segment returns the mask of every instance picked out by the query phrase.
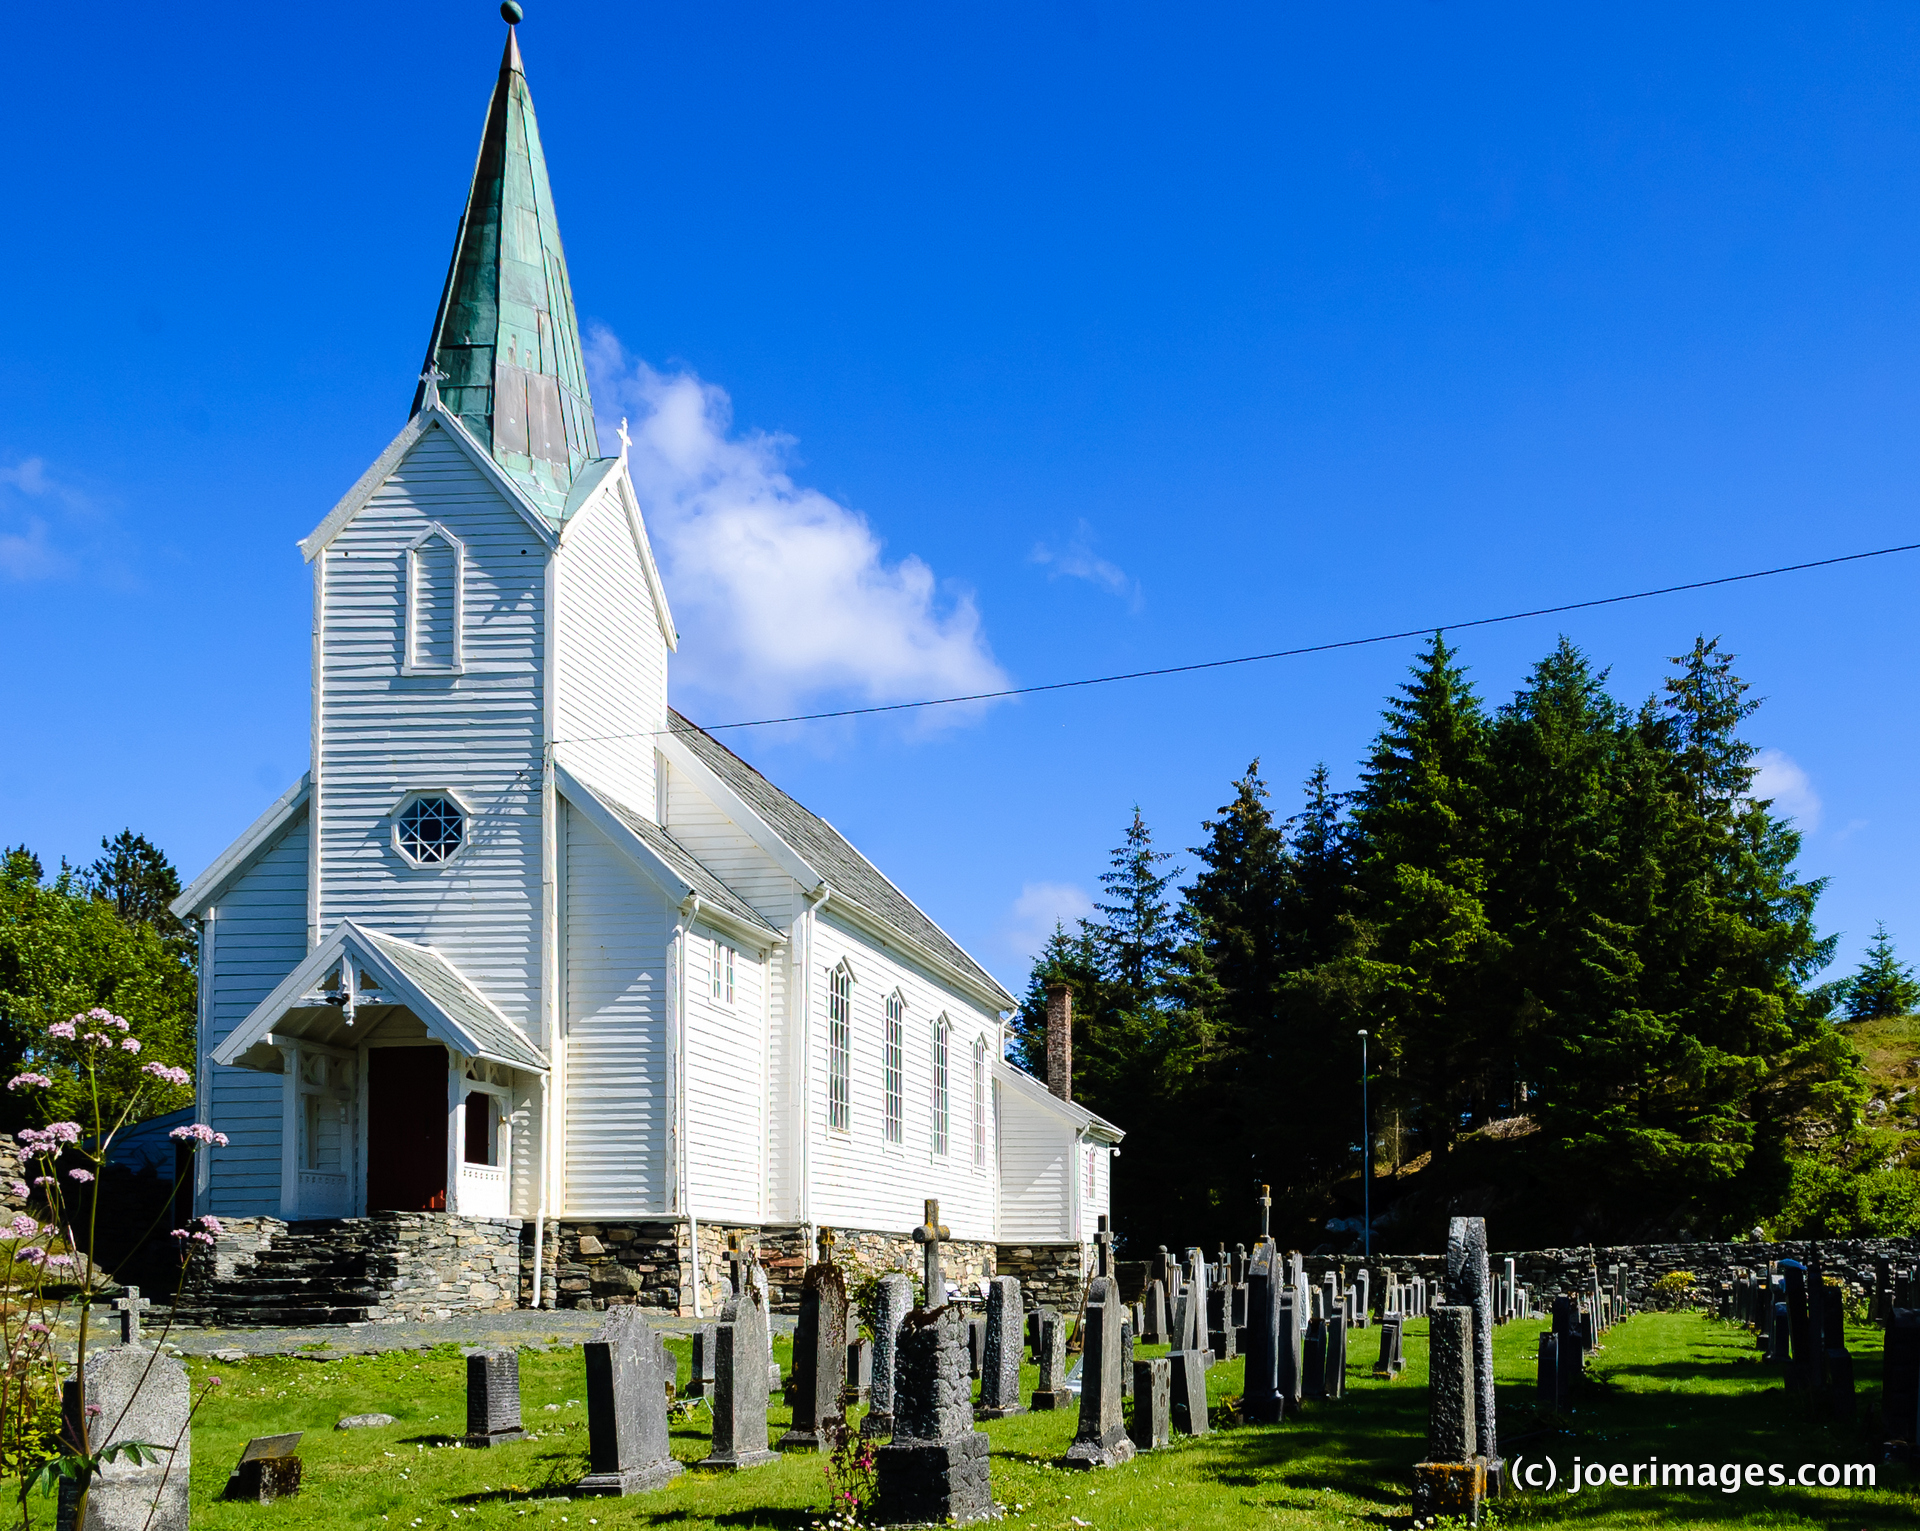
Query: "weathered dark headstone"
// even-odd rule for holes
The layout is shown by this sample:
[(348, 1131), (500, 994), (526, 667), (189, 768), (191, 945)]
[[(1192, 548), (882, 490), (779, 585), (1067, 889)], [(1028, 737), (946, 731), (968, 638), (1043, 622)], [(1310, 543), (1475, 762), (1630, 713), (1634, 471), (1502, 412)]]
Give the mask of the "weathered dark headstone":
[(1110, 1278), (1097, 1277), (1089, 1284), (1084, 1321), (1085, 1342), (1081, 1383), (1081, 1404), (1077, 1434), (1063, 1461), (1076, 1469), (1111, 1466), (1131, 1458), (1134, 1448), (1124, 1429), (1120, 1380), (1120, 1330), (1121, 1308), (1117, 1288)]
[(1025, 1411), (1019, 1396), (1020, 1349), (1019, 1340), (1022, 1306), (1020, 1281), (1012, 1277), (999, 1277), (990, 1282), (982, 1364), (979, 1417), (985, 1419), (1005, 1418)]
[(1324, 1396), (1330, 1400), (1344, 1398), (1345, 1385), (1347, 1319), (1337, 1314), (1325, 1322), (1325, 1381)]
[[(84, 1369), (86, 1411), (84, 1418), (78, 1380), (63, 1383), (63, 1412), (66, 1441), (86, 1441), (88, 1451), (97, 1452), (120, 1440), (141, 1441), (159, 1448), (158, 1460), (135, 1464), (123, 1455), (103, 1464), (87, 1497), (85, 1531), (187, 1531), (189, 1524), (188, 1486), (191, 1473), (190, 1389), (184, 1366), (173, 1357), (131, 1344), (95, 1349), (87, 1358)], [(57, 1515), (62, 1531), (77, 1525), (79, 1490), (73, 1479), (61, 1478)]]
[(768, 1447), (768, 1373), (764, 1363), (770, 1326), (765, 1293), (762, 1287), (749, 1282), (724, 1308), (714, 1338), (714, 1376), (711, 1387), (712, 1435), (710, 1454), (698, 1464), (707, 1468), (739, 1470), (765, 1465), (778, 1459)]
[[(845, 1328), (846, 1300), (843, 1274), (828, 1258), (809, 1268), (803, 1282), (799, 1314), (793, 1344), (793, 1423), (777, 1443), (778, 1449), (831, 1452), (846, 1439), (848, 1432), (843, 1401), (846, 1342)], [(822, 1239), (830, 1251), (831, 1240)]]
[(846, 1368), (843, 1401), (848, 1408), (867, 1402), (870, 1397), (874, 1348), (872, 1342), (864, 1338), (850, 1338), (846, 1348)]
[[(267, 1504), (296, 1494), (301, 1487), (303, 1463), (296, 1450), (304, 1431), (255, 1439), (249, 1441), (224, 1490), (222, 1498), (257, 1504)], [(90, 1528), (95, 1524), (90, 1501), (88, 1520)], [(143, 1525), (146, 1519), (143, 1513), (138, 1523)]]
[(1123, 1398), (1131, 1398), (1133, 1385), (1134, 1341), (1131, 1318), (1122, 1320), (1121, 1331), (1121, 1373)]
[(1137, 1450), (1146, 1451), (1168, 1446), (1171, 1437), (1170, 1412), (1172, 1363), (1167, 1357), (1133, 1362), (1133, 1408), (1129, 1436)]
[(1222, 1285), (1214, 1285), (1207, 1293), (1207, 1342), (1218, 1363), (1231, 1362), (1237, 1355), (1236, 1334), (1231, 1315), (1232, 1288)]
[(1536, 1374), (1536, 1388), (1537, 1406), (1544, 1411), (1564, 1410), (1570, 1394), (1570, 1370), (1563, 1365), (1563, 1342), (1568, 1337), (1548, 1331), (1540, 1335)]
[(1066, 1322), (1062, 1315), (1050, 1309), (1042, 1311), (1042, 1334), (1037, 1388), (1031, 1399), (1031, 1408), (1036, 1411), (1050, 1411), (1073, 1407), (1074, 1395), (1066, 1386)]
[(970, 1317), (967, 1321), (967, 1349), (970, 1379), (979, 1380), (983, 1373), (986, 1332), (986, 1323), (984, 1319)]
[(1281, 1340), (1280, 1317), (1280, 1284), (1283, 1279), (1278, 1256), (1270, 1242), (1257, 1243), (1249, 1264), (1247, 1287), (1247, 1340), (1243, 1407), (1251, 1423), (1278, 1423), (1285, 1414), (1285, 1397), (1279, 1385), (1278, 1371)]
[(992, 1515), (988, 1436), (975, 1429), (965, 1339), (965, 1319), (957, 1305), (947, 1304), (931, 1311), (915, 1310), (899, 1331), (893, 1438), (877, 1452), (876, 1522), (883, 1525), (969, 1523)]
[(466, 1381), (467, 1428), (463, 1444), (470, 1448), (488, 1447), (525, 1438), (521, 1417), (518, 1353), (517, 1349), (488, 1349), (467, 1356)]
[(623, 1496), (661, 1487), (684, 1469), (669, 1453), (667, 1391), (678, 1371), (659, 1334), (645, 1321), (638, 1307), (627, 1304), (610, 1310), (600, 1330), (583, 1345), (589, 1428), (589, 1474), (578, 1483), (577, 1492), (590, 1495)]
[(1167, 1359), (1170, 1363), (1170, 1413), (1172, 1428), (1182, 1434), (1197, 1436), (1208, 1434), (1206, 1367), (1203, 1354), (1193, 1351), (1172, 1353)]
[(1476, 1523), (1486, 1487), (1486, 1464), (1478, 1449), (1479, 1438), (1475, 1413), (1477, 1393), (1472, 1309), (1449, 1304), (1430, 1308), (1430, 1366), (1427, 1458), (1414, 1467), (1413, 1515), (1418, 1522), (1437, 1516), (1459, 1516)]
[(1397, 1312), (1383, 1316), (1381, 1327), (1380, 1351), (1374, 1374), (1378, 1377), (1391, 1377), (1399, 1375), (1404, 1369), (1404, 1331), (1405, 1317)]
[(688, 1398), (711, 1397), (714, 1379), (716, 1335), (717, 1325), (704, 1324), (697, 1327), (692, 1334), (690, 1377), (685, 1393)]
[(1492, 1342), (1493, 1332), (1489, 1261), (1484, 1219), (1475, 1217), (1450, 1218), (1447, 1260), (1447, 1275), (1450, 1301), (1470, 1307), (1473, 1314), (1473, 1352), (1477, 1454), (1485, 1459), (1486, 1477), (1491, 1492), (1498, 1493), (1503, 1470), (1499, 1455)]
[(1816, 1342), (1808, 1270), (1797, 1261), (1787, 1260), (1780, 1263), (1785, 1278), (1789, 1344), (1787, 1383), (1790, 1388), (1812, 1388), (1818, 1385), (1819, 1347)]
[(1304, 1399), (1321, 1400), (1326, 1398), (1327, 1357), (1326, 1352), (1326, 1319), (1316, 1317), (1309, 1319), (1302, 1349), (1301, 1378)]
[(1305, 1289), (1296, 1285), (1280, 1293), (1278, 1357), (1277, 1377), (1279, 1389), (1296, 1407), (1304, 1396), (1305, 1367), (1303, 1357), (1305, 1321), (1303, 1317)]
[(1897, 1307), (1891, 1309), (1883, 1340), (1882, 1391), (1882, 1427), (1884, 1439), (1915, 1444), (1916, 1423), (1920, 1421), (1920, 1309)]
[(1144, 1300), (1144, 1322), (1140, 1337), (1143, 1343), (1158, 1344), (1167, 1343), (1169, 1326), (1164, 1285), (1158, 1278), (1149, 1281)]
[(862, 1422), (862, 1436), (875, 1437), (891, 1434), (895, 1379), (897, 1374), (897, 1333), (912, 1306), (913, 1293), (911, 1280), (904, 1274), (895, 1273), (882, 1278), (878, 1284), (873, 1325), (874, 1333), (869, 1410)]

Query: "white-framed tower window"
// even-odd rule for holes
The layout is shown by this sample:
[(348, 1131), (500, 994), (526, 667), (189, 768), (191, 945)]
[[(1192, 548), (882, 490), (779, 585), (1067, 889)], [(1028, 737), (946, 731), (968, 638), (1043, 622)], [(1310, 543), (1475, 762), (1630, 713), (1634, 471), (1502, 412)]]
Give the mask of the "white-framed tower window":
[(1093, 1205), (1097, 1196), (1097, 1156), (1102, 1150), (1090, 1144), (1084, 1148), (1084, 1173), (1083, 1190), (1088, 1205)]
[(883, 1046), (883, 1121), (885, 1142), (895, 1145), (902, 1143), (904, 1122), (904, 1000), (897, 989), (888, 997), (885, 1007)]
[(933, 1155), (944, 1156), (949, 1152), (950, 1101), (949, 1056), (950, 1050), (950, 1023), (944, 1013), (935, 1021), (932, 1031), (931, 1131)]
[(711, 995), (713, 999), (729, 1006), (735, 1002), (736, 949), (716, 938), (712, 943)]
[(407, 547), (405, 563), (405, 646), (403, 674), (457, 674), (463, 669), (464, 589), (464, 545), (443, 527), (434, 522)]
[(973, 1162), (976, 1168), (985, 1166), (986, 1161), (987, 1131), (986, 1104), (987, 1078), (987, 1045), (984, 1037), (975, 1041), (972, 1053), (972, 1118)]
[(832, 970), (829, 981), (828, 1052), (828, 1124), (831, 1131), (845, 1132), (850, 1129), (850, 1082), (852, 975), (843, 962)]
[(393, 844), (397, 852), (413, 866), (424, 868), (438, 866), (454, 859), (468, 842), (469, 815), (464, 805), (450, 791), (424, 790), (409, 793), (393, 816)]

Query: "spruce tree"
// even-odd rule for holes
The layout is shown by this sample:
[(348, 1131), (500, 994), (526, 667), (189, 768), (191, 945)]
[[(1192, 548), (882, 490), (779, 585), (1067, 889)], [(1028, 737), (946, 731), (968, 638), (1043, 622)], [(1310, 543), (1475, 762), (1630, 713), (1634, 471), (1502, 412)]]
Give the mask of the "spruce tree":
[(1920, 998), (1920, 982), (1916, 982), (1912, 966), (1899, 962), (1884, 922), (1877, 922), (1874, 937), (1858, 970), (1838, 986), (1839, 996), (1849, 1018), (1854, 1021), (1879, 1019), (1912, 1013)]

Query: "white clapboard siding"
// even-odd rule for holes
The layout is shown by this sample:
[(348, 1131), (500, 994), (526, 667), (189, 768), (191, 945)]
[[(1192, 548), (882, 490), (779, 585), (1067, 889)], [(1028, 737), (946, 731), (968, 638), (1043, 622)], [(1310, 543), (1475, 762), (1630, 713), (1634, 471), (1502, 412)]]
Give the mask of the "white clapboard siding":
[[(344, 917), (436, 949), (516, 1022), (539, 1040), (540, 802), (546, 549), (443, 430), (429, 431), (324, 553), (316, 822), (321, 836), (318, 922), (322, 937)], [(464, 543), (462, 674), (404, 675), (407, 549), (435, 522)], [(467, 844), (455, 859), (437, 867), (413, 868), (393, 848), (392, 817), (410, 789), (451, 789), (471, 811)]]
[(632, 862), (571, 807), (564, 807), (566, 882), (566, 1016), (565, 1191), (562, 1216), (623, 1217), (663, 1214), (669, 1210), (668, 1131), (670, 1123), (667, 966), (671, 955), (671, 925), (664, 895), (638, 872)]
[(663, 764), (666, 771), (666, 829), (724, 883), (773, 925), (784, 929), (800, 911), (800, 886), (743, 830), (734, 824), (688, 775)]
[[(830, 902), (816, 919), (810, 1000), (807, 1122), (814, 1222), (851, 1228), (906, 1231), (921, 1222), (925, 1197), (939, 1198), (942, 1219), (960, 1240), (991, 1240), (995, 1235), (995, 1153), (990, 1112), (984, 1165), (974, 1164), (970, 1107), (971, 1056), (975, 1039), (985, 1037), (990, 1053), (998, 1046), (999, 1022), (848, 925), (834, 920)], [(855, 977), (851, 1031), (850, 1128), (844, 1133), (828, 1130), (828, 974), (841, 959), (849, 962)], [(903, 1143), (896, 1147), (884, 1143), (882, 1055), (885, 1000), (897, 987), (906, 1001), (904, 1040)], [(933, 1153), (933, 1022), (944, 1011), (950, 1023), (950, 1121), (947, 1154)]]
[(452, 669), (458, 661), (457, 618), (460, 568), (456, 547), (443, 536), (435, 532), (411, 550), (409, 605), (407, 615), (412, 643), (411, 664), (426, 669)]
[(766, 1005), (765, 963), (761, 952), (735, 941), (733, 1001), (713, 997), (712, 975), (717, 941), (728, 939), (696, 925), (688, 938), (687, 979), (688, 1150), (693, 1211), (702, 1219), (764, 1220)]
[(1059, 1242), (1073, 1237), (1069, 1222), (1073, 1191), (1068, 1177), (1076, 1169), (1074, 1134), (1053, 1114), (1025, 1100), (1018, 1090), (1008, 1089), (1002, 1095), (1000, 1234), (1002, 1241)]
[(1083, 1150), (1093, 1152), (1095, 1167), (1094, 1196), (1084, 1209), (1083, 1239), (1090, 1239), (1098, 1228), (1097, 1217), (1111, 1215), (1111, 1180), (1113, 1157), (1112, 1149), (1099, 1145)]
[[(228, 888), (217, 903), (212, 923), (213, 957), (204, 1055), (227, 1036), (307, 955), (308, 818), (304, 809)], [(206, 1210), (221, 1216), (278, 1215), (281, 1205), (282, 1075), (235, 1067), (210, 1066), (210, 1125), (230, 1138), (229, 1146), (206, 1149), (211, 1155)]]
[(655, 606), (626, 515), (613, 492), (601, 492), (569, 521), (557, 556), (555, 736), (566, 748), (568, 761), (583, 777), (639, 813), (652, 817), (656, 811), (655, 733), (664, 726), (667, 652)]

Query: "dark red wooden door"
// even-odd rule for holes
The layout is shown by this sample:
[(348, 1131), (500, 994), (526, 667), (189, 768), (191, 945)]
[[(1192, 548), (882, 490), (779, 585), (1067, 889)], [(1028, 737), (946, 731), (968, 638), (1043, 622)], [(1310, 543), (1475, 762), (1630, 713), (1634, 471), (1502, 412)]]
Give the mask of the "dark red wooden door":
[(368, 1143), (367, 1210), (444, 1210), (447, 1202), (447, 1093), (448, 1055), (443, 1047), (375, 1047), (368, 1051)]

